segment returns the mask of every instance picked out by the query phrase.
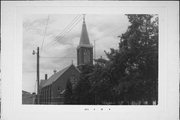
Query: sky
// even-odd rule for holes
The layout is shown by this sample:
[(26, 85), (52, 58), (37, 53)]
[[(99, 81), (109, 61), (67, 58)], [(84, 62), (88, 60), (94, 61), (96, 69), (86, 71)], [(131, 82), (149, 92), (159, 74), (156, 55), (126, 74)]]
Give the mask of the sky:
[[(58, 71), (72, 64), (77, 65), (77, 54), (76, 49), (79, 43), (82, 26), (83, 19), (83, 15), (77, 14), (54, 14), (46, 15), (48, 14), (37, 15), (31, 14), (33, 15), (24, 15), (23, 22), (23, 72), (22, 85), (22, 89), (31, 93), (36, 91), (36, 62), (37, 56), (32, 54), (33, 50), (36, 50), (38, 46), (40, 49), (40, 79), (44, 79), (45, 74), (48, 74), (48, 79), (52, 75), (54, 70)], [(86, 14), (85, 17), (87, 29), (90, 41), (93, 46), (95, 42), (95, 50), (96, 58), (105, 57), (104, 51), (108, 51), (112, 48), (118, 48), (119, 39), (118, 36), (125, 32), (126, 32), (127, 28), (130, 24), (126, 16), (122, 14), (117, 15), (113, 15), (107, 14), (108, 15), (94, 14)]]

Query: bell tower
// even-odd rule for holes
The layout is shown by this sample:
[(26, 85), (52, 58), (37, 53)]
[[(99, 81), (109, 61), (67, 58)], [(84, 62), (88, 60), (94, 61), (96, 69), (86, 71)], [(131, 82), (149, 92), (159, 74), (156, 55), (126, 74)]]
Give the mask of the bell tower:
[(93, 47), (90, 43), (88, 34), (85, 20), (85, 15), (83, 15), (83, 21), (81, 35), (79, 44), (77, 48), (77, 65), (80, 66), (78, 65), (91, 64), (92, 66), (93, 62)]

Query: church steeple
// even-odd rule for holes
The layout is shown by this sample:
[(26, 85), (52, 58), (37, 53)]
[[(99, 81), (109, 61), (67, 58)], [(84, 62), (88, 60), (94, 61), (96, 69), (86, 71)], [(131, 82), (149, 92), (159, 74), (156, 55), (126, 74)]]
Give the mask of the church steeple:
[(92, 45), (90, 43), (88, 34), (85, 20), (85, 15), (83, 15), (83, 21), (81, 35), (79, 44), (79, 48), (81, 46), (87, 46), (92, 47)]
[(77, 48), (77, 63), (78, 65), (89, 64), (93, 64), (93, 47), (90, 43), (90, 42), (87, 29), (86, 25), (85, 16), (84, 14), (83, 16), (83, 21), (81, 35), (79, 44)]
[(83, 23), (85, 23), (85, 14), (83, 14)]

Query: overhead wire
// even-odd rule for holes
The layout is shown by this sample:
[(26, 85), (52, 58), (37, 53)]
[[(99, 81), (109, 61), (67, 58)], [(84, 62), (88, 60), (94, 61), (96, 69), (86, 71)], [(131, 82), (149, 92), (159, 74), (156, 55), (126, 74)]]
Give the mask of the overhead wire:
[(66, 26), (62, 31), (62, 32), (57, 35), (56, 36), (53, 42), (52, 40), (49, 44), (49, 47), (52, 43), (56, 42), (57, 38), (58, 35), (59, 37), (63, 35), (64, 35), (64, 33), (68, 30), (66, 29), (70, 29), (68, 28), (75, 22), (73, 21), (77, 21), (75, 20), (81, 15), (77, 15), (71, 22), (71, 23)]
[(44, 32), (44, 35), (41, 47), (41, 52), (43, 50), (43, 46), (46, 35), (48, 23), (49, 21), (49, 14), (47, 20), (47, 21)]
[(53, 47), (55, 43), (56, 42), (61, 41), (64, 37), (65, 39), (65, 35), (70, 32), (71, 32), (71, 30), (80, 22), (80, 18), (79, 20), (76, 20), (76, 21), (68, 30), (64, 35), (57, 39), (56, 37), (54, 44), (53, 42)]
[(48, 58), (46, 59), (51, 58), (55, 58), (53, 59), (60, 58), (77, 58), (75, 57), (51, 57), (43, 56), (39, 56), (42, 58), (46, 58), (44, 59)]
[(64, 31), (65, 33), (68, 28), (69, 30), (69, 28), (73, 23), (74, 25), (74, 22), (82, 15), (77, 15), (71, 22), (71, 23), (66, 26), (61, 33), (60, 33), (56, 36), (60, 36), (64, 35)]
[[(76, 27), (76, 25), (82, 20), (80, 19), (66, 32), (66, 34), (72, 31), (72, 29)], [(64, 37), (65, 39), (65, 35), (63, 36), (59, 39), (55, 40), (57, 41), (61, 41)]]
[[(76, 16), (73, 20), (68, 26), (69, 27), (66, 27), (63, 31), (65, 32), (61, 32), (61, 34), (58, 34), (53, 41), (49, 43), (49, 46), (53, 45), (53, 47), (55, 43), (63, 39), (67, 33), (71, 32), (72, 29), (78, 24), (81, 19), (80, 20), (81, 15), (77, 15), (79, 16)], [(62, 34), (62, 33), (63, 33), (64, 34)], [(60, 35), (62, 36), (59, 36)]]

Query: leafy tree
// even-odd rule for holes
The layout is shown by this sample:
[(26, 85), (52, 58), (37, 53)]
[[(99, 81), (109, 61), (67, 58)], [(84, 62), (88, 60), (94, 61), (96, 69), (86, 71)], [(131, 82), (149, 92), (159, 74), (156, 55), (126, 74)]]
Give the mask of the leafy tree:
[(93, 66), (86, 64), (88, 65), (85, 65), (79, 66), (81, 70), (80, 79), (78, 82), (78, 83), (75, 89), (74, 89), (72, 97), (75, 104), (92, 104), (92, 100), (93, 101), (90, 93), (89, 93), (91, 86), (90, 81), (89, 83), (89, 78), (90, 74), (93, 70)]
[(152, 101), (158, 101), (158, 19), (157, 15), (151, 15), (143, 14), (138, 15), (132, 14), (134, 15), (127, 15), (128, 19), (131, 24), (125, 33), (119, 36), (120, 40), (118, 49), (110, 49), (109, 53), (105, 51), (107, 59), (100, 58), (95, 61), (95, 65), (92, 66), (88, 65), (82, 66), (81, 71), (82, 71), (80, 79), (76, 88), (72, 95), (76, 102), (80, 104), (108, 104), (109, 101), (111, 105), (112, 104), (121, 104), (120, 101), (124, 101), (123, 105), (124, 104), (131, 104), (132, 101), (144, 101), (144, 100), (148, 101), (148, 104), (152, 104)]
[[(103, 64), (104, 69), (109, 77), (108, 80), (111, 81), (111, 91), (112, 91), (110, 96), (116, 100), (112, 102), (116, 102), (121, 100), (129, 102), (129, 105), (132, 101), (143, 100), (148, 100), (148, 104), (152, 104), (153, 99), (157, 101), (158, 97), (158, 41), (158, 20), (156, 16), (143, 14), (144, 15), (127, 15), (128, 19), (131, 24), (126, 32), (120, 36), (119, 49), (115, 50), (116, 49), (110, 49), (110, 52), (105, 52), (107, 56), (108, 60), (97, 60), (101, 65)], [(151, 20), (154, 19), (156, 20)]]
[(153, 99), (157, 101), (157, 94), (158, 88), (157, 90), (158, 76), (158, 19), (155, 19), (155, 21), (152, 21), (153, 16), (151, 15), (127, 15), (128, 19), (131, 24), (126, 32), (120, 36), (119, 50), (114, 50), (112, 49), (107, 55), (109, 59), (112, 63), (111, 68), (113, 68), (112, 73), (111, 73), (114, 80), (118, 81), (118, 84), (121, 84), (119, 90), (120, 96), (123, 96), (126, 101), (140, 100), (144, 99), (150, 101), (147, 103), (152, 104)]

